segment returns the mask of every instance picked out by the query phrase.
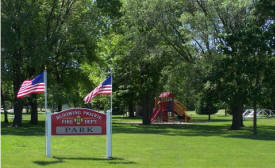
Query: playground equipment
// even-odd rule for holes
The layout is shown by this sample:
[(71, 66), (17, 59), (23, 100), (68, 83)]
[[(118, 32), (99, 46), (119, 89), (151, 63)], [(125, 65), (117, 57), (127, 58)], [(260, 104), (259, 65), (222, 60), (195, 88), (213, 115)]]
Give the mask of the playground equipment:
[(171, 112), (171, 116), (174, 117), (175, 112), (179, 117), (185, 119), (183, 120), (188, 122), (191, 118), (191, 117), (186, 115), (186, 107), (183, 105), (178, 101), (174, 100), (174, 97), (172, 93), (168, 92), (164, 92), (160, 94), (159, 98), (156, 97), (155, 99), (155, 103), (151, 120), (152, 121), (156, 120), (159, 115), (161, 119), (164, 122), (168, 122), (169, 112)]
[[(256, 112), (257, 117), (260, 118), (269, 118), (274, 116), (275, 114), (275, 112), (273, 110), (267, 109), (257, 109)], [(253, 118), (254, 116), (254, 109), (246, 109), (243, 114), (243, 119), (248, 118)]]

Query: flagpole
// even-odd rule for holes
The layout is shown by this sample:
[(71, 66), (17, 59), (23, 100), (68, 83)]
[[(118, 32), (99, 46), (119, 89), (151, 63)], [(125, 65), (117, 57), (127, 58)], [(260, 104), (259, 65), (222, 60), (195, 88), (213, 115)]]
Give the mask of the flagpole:
[(46, 145), (46, 156), (49, 157), (51, 156), (51, 127), (50, 129), (51, 125), (51, 115), (49, 111), (48, 113), (47, 98), (47, 69), (45, 66), (44, 75), (45, 90), (44, 95), (45, 93), (45, 111), (46, 115), (45, 122), (45, 129)]
[[(106, 120), (107, 126), (107, 158), (110, 159), (112, 158), (112, 93), (111, 91), (110, 100), (111, 98), (110, 107), (111, 105), (110, 110), (107, 110), (107, 122)], [(112, 84), (112, 72), (111, 74), (111, 86)]]

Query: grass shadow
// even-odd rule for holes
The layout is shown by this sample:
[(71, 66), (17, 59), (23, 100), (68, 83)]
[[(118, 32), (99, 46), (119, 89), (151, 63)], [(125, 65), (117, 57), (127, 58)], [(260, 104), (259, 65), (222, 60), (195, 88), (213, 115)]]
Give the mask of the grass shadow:
[(227, 137), (236, 138), (250, 139), (257, 140), (262, 140), (269, 141), (267, 140), (274, 141), (275, 139), (275, 126), (261, 126), (257, 128), (257, 133), (258, 134), (254, 135), (252, 129), (254, 128), (250, 127), (243, 128), (249, 133), (243, 133), (240, 131), (233, 134), (227, 135)]
[[(271, 125), (264, 125), (258, 127), (258, 135), (252, 135), (252, 127), (245, 127), (241, 130), (236, 131), (228, 130), (232, 122), (225, 122), (231, 120), (219, 119), (214, 119), (209, 122), (203, 123), (200, 121), (195, 122), (191, 124), (159, 124), (145, 125), (133, 123), (129, 123), (115, 122), (113, 124), (113, 134), (125, 133), (126, 134), (130, 133), (131, 134), (155, 134), (171, 136), (219, 136), (233, 138), (240, 138), (260, 140), (275, 140), (275, 126)], [(39, 121), (37, 125), (30, 124), (25, 121), (23, 127), (15, 128), (11, 127), (7, 124), (2, 123), (2, 127), (1, 130), (3, 135), (8, 135), (31, 136), (45, 136), (45, 121)], [(223, 124), (215, 124), (218, 122), (223, 122)]]
[(43, 121), (38, 121), (37, 125), (28, 123), (23, 123), (23, 126), (21, 127), (16, 127), (18, 128), (13, 127), (12, 128), (10, 124), (3, 123), (2, 121), (1, 126), (1, 134), (4, 135), (11, 135), (28, 136), (44, 136), (45, 134), (45, 122)]
[(258, 135), (252, 135), (252, 127), (245, 127), (240, 130), (229, 130), (230, 124), (218, 125), (196, 124), (181, 125), (179, 124), (161, 124), (153, 125), (131, 124), (121, 124), (123, 123), (117, 124), (113, 124), (113, 134), (125, 133), (138, 134), (155, 134), (171, 136), (204, 136), (208, 137), (213, 136), (219, 136), (231, 138), (242, 138), (260, 140), (275, 140), (275, 126), (260, 126), (258, 129)]
[(36, 161), (32, 162), (34, 163), (41, 166), (47, 166), (53, 164), (61, 163), (64, 161), (62, 160), (58, 160), (54, 161)]
[(67, 160), (71, 160), (88, 161), (102, 161), (106, 162), (110, 164), (136, 164), (136, 162), (126, 160), (122, 158), (115, 157), (110, 159), (106, 158), (102, 158), (86, 157), (65, 157), (53, 156), (53, 159), (56, 159), (56, 161), (34, 161), (34, 163), (42, 166), (46, 166), (52, 164), (62, 163), (66, 161)]

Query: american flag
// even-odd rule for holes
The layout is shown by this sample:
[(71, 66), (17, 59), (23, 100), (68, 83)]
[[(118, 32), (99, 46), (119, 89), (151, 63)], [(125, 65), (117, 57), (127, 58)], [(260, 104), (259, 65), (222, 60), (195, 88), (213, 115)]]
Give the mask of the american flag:
[(31, 80), (25, 80), (21, 86), (17, 95), (17, 98), (22, 98), (28, 95), (38, 93), (44, 93), (45, 91), (44, 74), (45, 73), (42, 73), (38, 75), (33, 79)]
[(91, 102), (93, 98), (97, 95), (108, 95), (112, 94), (112, 75), (111, 75), (106, 79), (98, 86), (86, 96), (83, 100), (83, 101), (87, 103)]

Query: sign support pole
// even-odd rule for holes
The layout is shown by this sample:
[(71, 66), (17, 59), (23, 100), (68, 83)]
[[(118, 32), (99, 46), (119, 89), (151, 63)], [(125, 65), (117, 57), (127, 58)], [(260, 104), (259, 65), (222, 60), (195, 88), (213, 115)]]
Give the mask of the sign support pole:
[(49, 111), (48, 112), (47, 101), (47, 71), (45, 66), (44, 75), (45, 91), (45, 110), (46, 116), (45, 120), (46, 120), (45, 124), (45, 128), (46, 144), (46, 155), (47, 157), (51, 157), (51, 115)]
[(107, 142), (106, 147), (107, 145), (106, 153), (106, 157), (107, 159), (111, 159), (112, 157), (112, 134), (111, 121), (112, 123), (111, 118), (112, 114), (110, 110), (107, 110), (107, 118), (106, 125), (107, 125), (106, 127), (107, 131), (106, 129)]
[(47, 157), (51, 157), (51, 113), (49, 112), (48, 111), (46, 117), (47, 115), (47, 137), (46, 139), (47, 143), (46, 147), (47, 145), (46, 153)]

